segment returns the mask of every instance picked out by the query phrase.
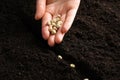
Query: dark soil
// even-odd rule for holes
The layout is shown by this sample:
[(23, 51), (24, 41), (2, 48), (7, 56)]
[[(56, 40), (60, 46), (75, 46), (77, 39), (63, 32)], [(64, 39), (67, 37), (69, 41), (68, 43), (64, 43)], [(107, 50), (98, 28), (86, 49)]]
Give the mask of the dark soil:
[[(70, 30), (66, 35), (62, 43), (52, 48), (50, 48), (41, 36), (41, 21), (35, 21), (34, 19), (35, 7), (35, 1), (37, 0), (2, 0), (0, 3), (0, 80), (83, 80), (84, 78), (88, 78), (91, 80), (120, 80), (120, 0), (82, 0), (77, 14), (74, 22), (71, 29)], [(77, 66), (76, 67), (75, 69), (70, 68), (68, 64), (73, 63)], [(64, 59), (62, 60), (58, 60), (57, 57), (58, 54), (62, 55)]]

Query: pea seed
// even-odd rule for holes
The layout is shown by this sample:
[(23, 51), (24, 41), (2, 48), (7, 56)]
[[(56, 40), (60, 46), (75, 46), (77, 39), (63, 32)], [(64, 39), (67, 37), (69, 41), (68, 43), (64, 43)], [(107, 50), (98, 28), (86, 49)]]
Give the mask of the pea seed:
[(53, 29), (57, 31), (57, 27), (53, 26)]
[(52, 29), (51, 33), (52, 35), (56, 34), (56, 30)]
[(61, 18), (61, 15), (56, 16), (60, 18)]
[(62, 25), (58, 24), (57, 23), (56, 28), (60, 28), (61, 26)]
[(54, 18), (52, 21), (56, 23), (57, 19), (58, 18)]
[(90, 80), (87, 78), (83, 79), (86, 80)]
[(51, 25), (51, 21), (50, 20), (47, 24), (50, 26)]
[(70, 64), (71, 69), (72, 68), (75, 68), (75, 64)]
[(58, 17), (56, 17), (56, 22), (62, 20)]
[(58, 55), (58, 59), (62, 59), (62, 56), (60, 55)]
[(54, 22), (52, 22), (52, 26), (56, 26), (56, 23)]
[(57, 24), (62, 25), (63, 22), (62, 21), (58, 21)]
[(60, 28), (62, 24), (62, 21), (58, 21), (56, 25), (57, 28)]
[(49, 31), (52, 31), (52, 25), (49, 26)]

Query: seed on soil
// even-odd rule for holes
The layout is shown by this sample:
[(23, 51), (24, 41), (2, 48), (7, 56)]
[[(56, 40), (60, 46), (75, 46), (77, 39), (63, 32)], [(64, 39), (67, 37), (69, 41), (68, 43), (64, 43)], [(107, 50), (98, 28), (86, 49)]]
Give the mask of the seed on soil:
[(90, 80), (87, 78), (83, 79), (86, 80)]
[(60, 55), (58, 55), (58, 59), (62, 59), (62, 56)]
[(70, 64), (71, 69), (72, 68), (75, 68), (75, 64)]

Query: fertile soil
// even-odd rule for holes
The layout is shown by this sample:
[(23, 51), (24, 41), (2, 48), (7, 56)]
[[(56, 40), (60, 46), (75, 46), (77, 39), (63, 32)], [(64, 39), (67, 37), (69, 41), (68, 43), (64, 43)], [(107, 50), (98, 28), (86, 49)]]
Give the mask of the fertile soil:
[[(0, 80), (82, 80), (85, 78), (89, 78), (89, 80), (120, 80), (120, 0), (81, 0), (81, 4), (79, 8), (74, 22), (71, 29), (69, 31), (65, 36), (63, 41), (61, 44), (53, 46), (52, 48), (47, 45), (47, 41), (43, 40), (42, 36), (41, 35), (41, 20), (37, 21), (34, 20), (35, 6), (35, 1), (37, 0), (2, 0), (0, 3)], [(70, 68), (68, 64), (73, 63), (77, 66), (74, 68)], [(57, 57), (59, 54), (63, 56), (63, 60), (59, 60)]]

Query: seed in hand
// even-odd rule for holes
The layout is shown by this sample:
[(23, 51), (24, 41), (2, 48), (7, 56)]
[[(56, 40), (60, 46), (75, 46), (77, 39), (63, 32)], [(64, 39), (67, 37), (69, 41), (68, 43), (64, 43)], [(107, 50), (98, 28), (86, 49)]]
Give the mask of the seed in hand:
[(55, 35), (60, 27), (61, 27), (63, 22), (62, 23), (61, 16), (62, 15), (58, 15), (58, 16), (54, 18), (47, 23), (49, 27), (49, 32), (53, 35)]
[(51, 34), (56, 34), (56, 30), (52, 29), (51, 32)]

